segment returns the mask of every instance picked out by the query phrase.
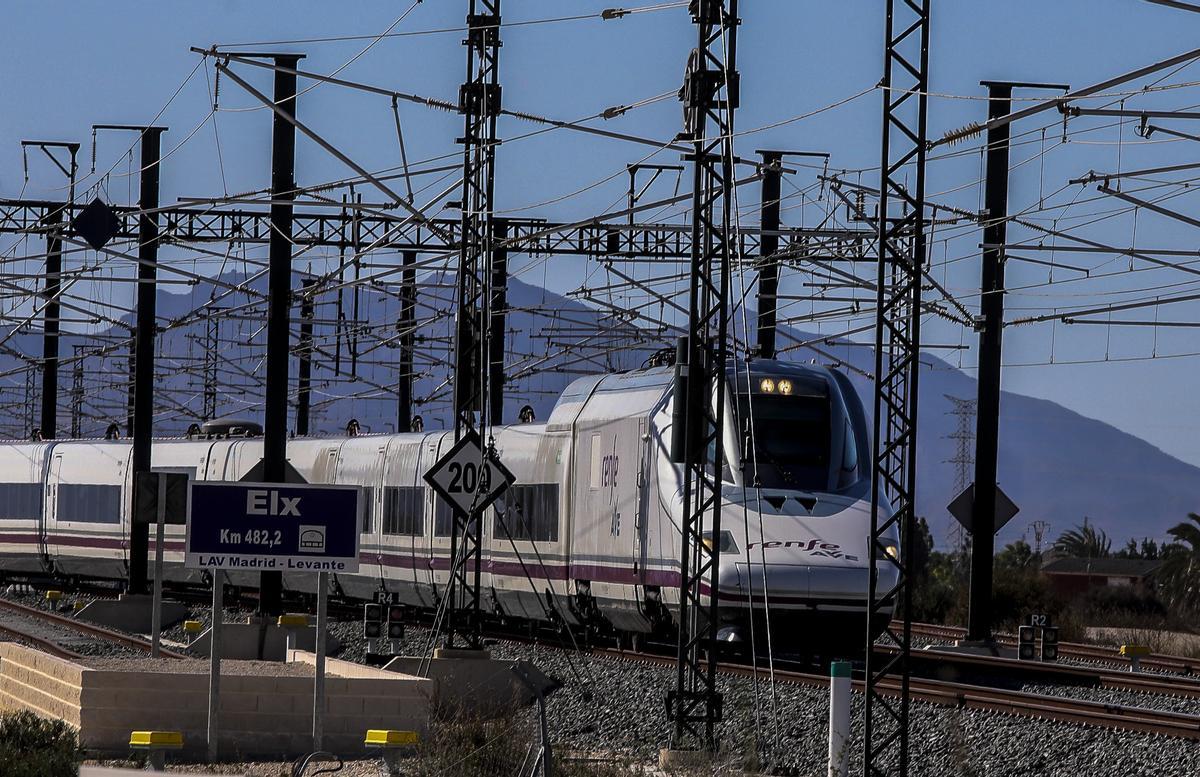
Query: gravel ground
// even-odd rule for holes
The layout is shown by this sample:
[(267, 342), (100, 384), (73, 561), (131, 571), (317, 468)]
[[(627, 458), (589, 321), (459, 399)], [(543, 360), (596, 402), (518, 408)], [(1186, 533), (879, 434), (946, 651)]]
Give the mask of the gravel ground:
[[(1165, 775), (1190, 774), (1200, 770), (1200, 749), (1192, 742), (967, 710), (957, 710), (916, 702), (912, 706), (912, 775), (1061, 775), (1075, 777), (1079, 774)], [(565, 686), (548, 699), (548, 715), (555, 746), (582, 751), (617, 752), (643, 763), (651, 762), (668, 742), (669, 731), (662, 715), (664, 694), (674, 683), (673, 669), (605, 657), (578, 656), (552, 648), (502, 642), (489, 647), (495, 659), (530, 659), (547, 673), (564, 681)], [(760, 682), (756, 701), (754, 684), (748, 678), (722, 678), (726, 720), (720, 732), (729, 761), (736, 762), (755, 749), (755, 719), (763, 741), (770, 743), (759, 752), (777, 770), (800, 775), (823, 775), (827, 753), (828, 691), (787, 683), (777, 683), (774, 695)], [(1119, 691), (1054, 687), (1057, 694), (1127, 705), (1174, 709), (1197, 713), (1193, 701)], [(332, 630), (347, 644), (342, 658), (361, 660), (366, 648), (359, 637), (361, 626), (357, 623), (336, 623)], [(409, 629), (401, 650), (422, 652), (429, 635), (424, 629)], [(852, 762), (861, 750), (861, 701), (855, 696), (855, 740)], [(580, 690), (587, 685), (594, 690), (589, 699)], [(1038, 693), (1047, 689), (1031, 686), (1025, 690)]]
[[(1190, 774), (1200, 765), (1200, 751), (1194, 743), (969, 710), (961, 711), (921, 703), (912, 704), (912, 775), (1069, 775), (1086, 774), (1161, 775)], [(647, 665), (631, 665), (618, 659), (578, 659), (595, 681), (595, 700), (588, 701), (570, 685), (551, 697), (548, 706), (554, 741), (572, 749), (621, 751), (641, 759), (652, 759), (669, 737), (661, 716), (664, 692), (674, 683), (673, 669)], [(793, 684), (777, 683), (774, 695), (760, 682), (758, 705), (750, 679), (722, 678), (726, 718), (722, 730), (723, 746), (733, 754), (753, 751), (756, 706), (761, 710), (759, 730), (768, 742), (779, 742), (762, 753), (773, 765), (801, 775), (823, 775), (827, 753), (828, 691)], [(534, 654), (534, 662), (559, 678), (571, 676), (567, 658), (562, 652), (522, 646), (497, 645), (492, 655), (503, 658)], [(861, 747), (861, 701), (855, 696), (855, 757)]]
[[(1078, 777), (1082, 774), (1182, 775), (1200, 772), (1200, 748), (1193, 742), (959, 709), (912, 703), (911, 775), (1042, 776)], [(674, 669), (612, 658), (578, 655), (553, 648), (501, 642), (490, 647), (493, 656), (500, 659), (526, 658), (565, 684), (548, 699), (548, 716), (555, 747), (576, 751), (618, 753), (641, 765), (652, 763), (670, 736), (663, 714), (664, 694), (674, 683)], [(726, 722), (718, 729), (726, 764), (741, 764), (755, 751), (778, 772), (799, 775), (825, 775), (828, 703), (826, 690), (779, 682), (773, 691), (760, 681), (757, 691), (749, 678), (721, 678)], [(1199, 701), (1115, 690), (1028, 685), (1023, 690), (1125, 705), (1200, 714)], [(340, 658), (363, 662), (366, 650), (359, 621), (331, 622), (331, 632), (345, 643)], [(285, 764), (223, 764), (219, 772), (269, 777), (287, 773)], [(410, 627), (396, 652), (422, 655), (428, 646), (429, 631)], [(861, 699), (855, 697), (852, 775), (861, 750)], [(350, 763), (340, 774), (356, 777), (380, 774), (375, 760)], [(166, 639), (187, 641), (181, 627), (163, 631)], [(196, 606), (192, 618), (208, 623), (208, 609)], [(244, 619), (246, 611), (226, 610), (226, 619)], [(196, 772), (215, 771), (202, 765), (187, 768)], [(918, 645), (939, 643), (935, 640), (921, 640)]]

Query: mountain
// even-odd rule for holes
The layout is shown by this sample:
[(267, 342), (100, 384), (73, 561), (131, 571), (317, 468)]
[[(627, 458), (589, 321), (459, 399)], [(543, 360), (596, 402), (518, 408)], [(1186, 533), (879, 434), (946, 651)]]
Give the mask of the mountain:
[[(1200, 471), (1140, 439), (1049, 401), (1004, 391), (1001, 406), (999, 483), (1022, 510), (998, 536), (1001, 544), (1026, 535), (1032, 544), (1031, 522), (1041, 520), (1051, 524), (1044, 543), (1087, 518), (1121, 545), (1128, 537), (1158, 537), (1200, 506)], [(565, 385), (583, 373), (636, 368), (667, 342), (668, 335), (639, 324), (638, 311), (605, 311), (513, 278), (508, 287), (509, 316), (505, 420), (513, 421), (522, 405), (531, 404), (538, 418), (545, 418)], [(156, 434), (177, 435), (202, 416), (207, 325), (194, 311), (211, 298), (224, 310), (214, 362), (219, 385), (217, 415), (259, 416), (265, 317), (259, 296), (200, 285), (183, 294), (159, 294), (159, 317), (167, 331), (160, 336), (156, 369)], [(380, 287), (356, 301), (351, 290), (342, 295), (342, 312), (347, 322), (339, 334), (334, 324), (339, 318), (333, 294), (321, 298), (315, 306), (312, 428), (315, 434), (338, 434), (352, 417), (370, 432), (395, 430), (396, 321), (399, 315), (398, 286)], [(940, 546), (947, 543), (951, 521), (945, 507), (956, 494), (953, 435), (958, 423), (948, 396), (974, 398), (975, 379), (934, 356), (922, 355), (917, 504)], [(421, 278), (418, 307), (416, 409), (429, 429), (446, 428), (451, 390), (446, 367), (454, 330), (446, 314), (453, 288), (436, 274)], [(109, 352), (83, 359), (81, 436), (99, 436), (111, 421), (126, 425), (127, 335), (109, 328), (86, 336), (64, 335), (61, 350), (63, 359), (104, 346)], [(0, 344), (0, 434), (26, 437), (40, 379), (27, 388), (22, 354), (41, 354), (41, 331), (24, 330)], [(790, 351), (787, 358), (837, 358), (866, 374), (872, 369), (871, 349), (834, 342), (820, 346), (825, 356), (801, 349)], [(60, 368), (59, 430), (69, 429), (73, 403), (73, 361)], [(870, 413), (872, 386), (861, 373), (851, 375)], [(807, 332), (781, 330), (781, 347), (813, 338)], [(228, 275), (221, 280), (235, 286), (244, 279)]]

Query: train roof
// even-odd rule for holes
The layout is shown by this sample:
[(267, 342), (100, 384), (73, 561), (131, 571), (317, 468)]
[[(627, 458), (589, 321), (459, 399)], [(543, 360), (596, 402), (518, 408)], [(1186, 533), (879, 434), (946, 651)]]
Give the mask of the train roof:
[[(672, 384), (675, 369), (670, 366), (658, 366), (616, 373), (590, 375), (579, 378), (566, 387), (547, 420), (547, 428), (552, 430), (568, 427), (578, 419), (586, 404), (589, 415), (633, 416), (650, 413), (661, 400)], [(831, 370), (823, 366), (770, 359), (753, 359), (747, 362), (729, 361), (728, 374), (732, 378), (745, 375), (747, 370), (754, 376), (778, 375), (827, 381), (830, 376)]]

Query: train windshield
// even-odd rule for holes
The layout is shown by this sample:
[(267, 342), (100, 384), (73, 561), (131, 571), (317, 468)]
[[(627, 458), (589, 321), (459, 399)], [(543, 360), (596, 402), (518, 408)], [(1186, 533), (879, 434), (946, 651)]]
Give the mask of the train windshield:
[(812, 491), (829, 490), (832, 425), (831, 400), (826, 382), (790, 378), (755, 378), (751, 391), (739, 390), (737, 394), (739, 424), (743, 440), (743, 475), (747, 484), (765, 488)]

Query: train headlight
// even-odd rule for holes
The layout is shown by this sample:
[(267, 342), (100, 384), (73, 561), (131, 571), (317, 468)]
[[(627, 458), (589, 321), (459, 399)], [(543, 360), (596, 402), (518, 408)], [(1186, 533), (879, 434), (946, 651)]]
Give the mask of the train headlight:
[[(720, 547), (719, 549), (721, 553), (738, 553), (738, 548), (730, 531), (721, 531), (720, 536)], [(705, 547), (710, 551), (714, 550), (714, 545), (711, 532), (704, 532), (702, 535), (702, 541)]]
[(890, 560), (895, 562), (899, 562), (899, 551), (897, 546), (892, 544), (888, 544), (881, 547), (877, 545), (874, 554), (876, 560)]
[(760, 390), (764, 393), (774, 393), (775, 391), (776, 385), (774, 380), (770, 378), (763, 378), (760, 382)]
[(787, 379), (780, 379), (777, 384), (778, 392), (783, 395), (789, 395), (792, 393), (793, 385), (791, 381)]

